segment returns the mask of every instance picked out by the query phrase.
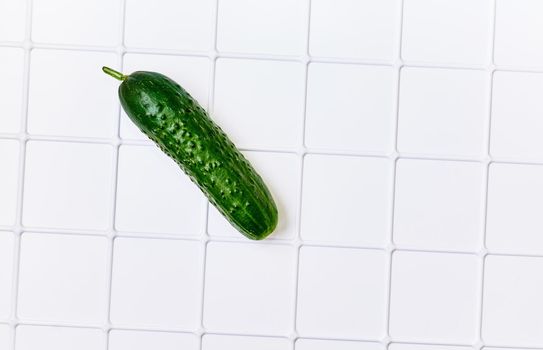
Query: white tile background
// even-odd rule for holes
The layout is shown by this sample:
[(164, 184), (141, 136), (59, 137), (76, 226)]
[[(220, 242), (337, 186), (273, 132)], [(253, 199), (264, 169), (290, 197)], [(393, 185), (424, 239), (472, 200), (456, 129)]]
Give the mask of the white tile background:
[[(0, 329), (0, 350), (174, 350), (329, 350), (494, 350), (543, 349), (543, 98), (543, 0), (171, 0), (149, 1), (137, 0), (5, 0), (0, 3)], [(126, 71), (153, 70), (168, 74), (188, 89), (225, 129), (262, 174), (277, 199), (281, 218), (277, 232), (265, 242), (250, 242), (234, 231), (168, 158), (151, 145), (120, 110), (116, 95), (117, 83), (99, 71), (104, 64)]]

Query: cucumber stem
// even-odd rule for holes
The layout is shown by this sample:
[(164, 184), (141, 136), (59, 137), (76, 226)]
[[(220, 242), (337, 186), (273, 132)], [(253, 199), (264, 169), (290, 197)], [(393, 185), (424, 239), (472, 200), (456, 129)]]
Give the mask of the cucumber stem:
[(103, 65), (102, 70), (103, 72), (111, 76), (116, 79), (121, 81), (125, 80), (127, 76), (123, 74), (108, 67), (104, 66)]

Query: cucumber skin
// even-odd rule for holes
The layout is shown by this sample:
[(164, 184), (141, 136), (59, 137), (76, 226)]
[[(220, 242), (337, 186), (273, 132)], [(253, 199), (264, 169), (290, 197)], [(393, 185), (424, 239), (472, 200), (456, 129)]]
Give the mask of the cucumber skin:
[(209, 200), (234, 227), (248, 238), (258, 240), (265, 238), (276, 228), (278, 220), (278, 211), (271, 194), (262, 179), (223, 131), (211, 119), (203, 108), (178, 84), (161, 73), (139, 71), (126, 76), (118, 91), (122, 107), (133, 122), (170, 157), (174, 160), (189, 177), (202, 191)]

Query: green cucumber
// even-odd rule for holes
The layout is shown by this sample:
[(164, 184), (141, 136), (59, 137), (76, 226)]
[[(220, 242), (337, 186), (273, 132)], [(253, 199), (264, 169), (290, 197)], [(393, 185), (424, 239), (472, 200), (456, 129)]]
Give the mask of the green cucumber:
[(121, 81), (118, 92), (122, 107), (131, 120), (165, 153), (174, 160), (225, 218), (239, 231), (250, 239), (260, 240), (268, 236), (277, 227), (278, 215), (277, 208), (270, 192), (259, 175), (222, 130), (208, 115), (195, 99), (178, 84), (164, 75), (154, 72), (138, 71), (128, 75), (124, 75), (107, 67), (103, 67), (103, 71)]

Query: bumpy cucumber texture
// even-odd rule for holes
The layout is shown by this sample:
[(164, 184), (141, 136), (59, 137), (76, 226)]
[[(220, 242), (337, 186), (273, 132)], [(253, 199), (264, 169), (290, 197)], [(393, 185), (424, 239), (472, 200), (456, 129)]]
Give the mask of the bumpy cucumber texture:
[(137, 71), (128, 76), (103, 66), (103, 71), (121, 81), (118, 92), (122, 107), (133, 122), (165, 153), (175, 161), (180, 167), (202, 191), (210, 201), (234, 227), (248, 238), (258, 240), (265, 238), (275, 229), (278, 221), (277, 207), (266, 185), (251, 165), (222, 130), (212, 120), (201, 106), (178, 84), (164, 75), (155, 72)]

